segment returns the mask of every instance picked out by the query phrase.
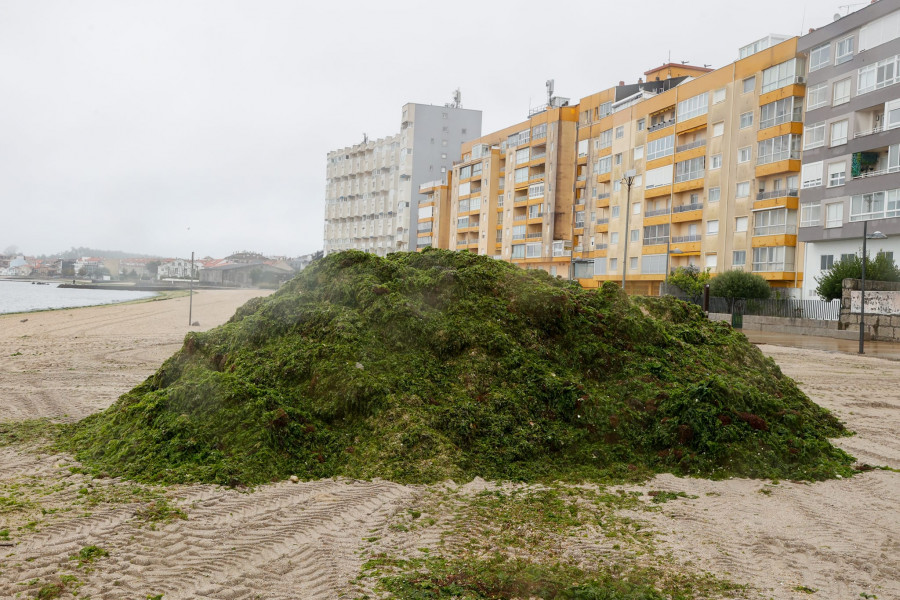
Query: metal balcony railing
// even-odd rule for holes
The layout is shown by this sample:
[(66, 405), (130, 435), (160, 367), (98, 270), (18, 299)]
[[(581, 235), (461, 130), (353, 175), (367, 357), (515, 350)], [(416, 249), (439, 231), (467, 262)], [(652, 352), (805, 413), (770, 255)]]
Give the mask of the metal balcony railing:
[(691, 204), (677, 206), (673, 207), (672, 212), (677, 213), (685, 212), (702, 209), (703, 205), (702, 203), (693, 203)]
[(696, 141), (685, 144), (680, 145), (676, 147), (675, 151), (680, 152), (689, 150), (700, 147), (705, 146), (707, 142), (706, 139), (696, 140)]
[(646, 211), (644, 215), (646, 217), (651, 217), (655, 216), (666, 215), (670, 213), (669, 208), (664, 208), (662, 209), (658, 209), (650, 211)]
[(678, 236), (673, 236), (671, 241), (674, 243), (678, 243), (697, 242), (701, 241), (701, 235), (695, 234), (696, 235)]
[(595, 224), (608, 224), (609, 222), (609, 218), (597, 218), (595, 222), (597, 223)]
[(776, 190), (765, 192), (761, 192), (757, 194), (757, 200), (764, 200), (773, 198), (786, 197), (798, 197), (798, 189), (782, 189), (780, 190)]
[(667, 121), (662, 121), (654, 125), (652, 125), (647, 129), (648, 133), (652, 132), (671, 126), (675, 124), (675, 119), (673, 118)]

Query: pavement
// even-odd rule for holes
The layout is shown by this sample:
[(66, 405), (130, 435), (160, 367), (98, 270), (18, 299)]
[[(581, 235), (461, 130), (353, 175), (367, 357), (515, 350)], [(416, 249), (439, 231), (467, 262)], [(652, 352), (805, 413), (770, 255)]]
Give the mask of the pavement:
[[(858, 355), (859, 347), (858, 340), (839, 339), (827, 337), (798, 335), (764, 331), (748, 330), (743, 332), (751, 342), (757, 345), (765, 344), (806, 349), (815, 349), (830, 352)], [(864, 352), (866, 356), (896, 361), (900, 361), (900, 343), (895, 342), (873, 341), (866, 340), (864, 344)]]

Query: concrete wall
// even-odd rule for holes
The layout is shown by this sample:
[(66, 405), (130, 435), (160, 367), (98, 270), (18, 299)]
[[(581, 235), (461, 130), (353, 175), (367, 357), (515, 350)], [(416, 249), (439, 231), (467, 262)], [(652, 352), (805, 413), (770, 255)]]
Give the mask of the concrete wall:
[[(865, 314), (864, 319), (864, 325), (867, 339), (886, 341), (900, 341), (900, 314)], [(851, 311), (852, 295), (860, 290), (860, 279), (846, 279), (843, 281), (841, 314), (839, 322), (841, 330), (853, 332), (858, 336), (860, 327), (860, 314)], [(900, 283), (894, 282), (866, 281), (866, 292), (879, 292), (900, 295)]]
[[(806, 335), (828, 337), (840, 339), (858, 339), (858, 327), (855, 332), (842, 329), (838, 321), (830, 321), (796, 318), (790, 318), (744, 315), (742, 330), (757, 331), (765, 331), (795, 335)], [(731, 322), (732, 314), (724, 313), (709, 313), (710, 320)]]

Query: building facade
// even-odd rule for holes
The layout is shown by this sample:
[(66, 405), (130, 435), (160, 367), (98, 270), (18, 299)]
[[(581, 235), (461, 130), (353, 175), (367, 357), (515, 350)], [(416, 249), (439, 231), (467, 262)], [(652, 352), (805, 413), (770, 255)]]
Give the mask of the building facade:
[(800, 199), (801, 203), (799, 240), (806, 243), (804, 297), (815, 297), (816, 277), (835, 262), (861, 252), (864, 221), (871, 221), (867, 226), (868, 233), (882, 232), (887, 239), (870, 239), (867, 250), (872, 255), (883, 251), (893, 257), (900, 256), (900, 84), (900, 4), (881, 0), (801, 37), (797, 49), (808, 61), (807, 90)]
[(454, 160), (459, 157), (463, 142), (481, 136), (481, 112), (452, 106), (437, 106), (411, 103), (403, 106), (399, 134), (376, 140), (365, 139), (362, 143), (328, 153), (327, 168), (324, 243), (325, 254), (346, 249), (357, 249), (382, 255), (396, 251), (415, 251), (418, 244), (419, 203), (424, 197), (419, 188), (428, 181), (445, 180)]

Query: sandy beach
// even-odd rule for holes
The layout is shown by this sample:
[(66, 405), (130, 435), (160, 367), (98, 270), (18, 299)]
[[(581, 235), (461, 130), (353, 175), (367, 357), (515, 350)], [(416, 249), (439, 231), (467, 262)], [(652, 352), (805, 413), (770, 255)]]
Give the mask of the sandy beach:
[[(442, 538), (440, 514), (434, 527), (413, 534), (396, 524), (438, 487), (405, 486), (383, 481), (330, 480), (266, 485), (250, 492), (200, 485), (159, 488), (82, 474), (72, 456), (39, 452), (27, 443), (0, 447), (0, 598), (34, 597), (43, 586), (59, 582), (62, 598), (126, 599), (255, 598), (356, 598), (372, 590), (356, 580), (377, 536), (377, 551), (412, 557), (438, 545)], [(736, 479), (717, 481), (660, 476), (640, 486), (618, 486), (628, 491), (668, 490), (685, 493), (684, 499), (659, 505), (659, 509), (625, 511), (622, 516), (639, 521), (673, 569), (700, 570), (750, 587), (733, 598), (900, 598), (900, 473), (877, 468), (848, 479), (814, 483)], [(188, 298), (2, 316), (0, 322), (0, 423), (43, 417), (70, 422), (101, 410), (155, 371), (179, 347), (187, 330), (208, 329), (226, 321), (238, 306), (264, 291), (203, 291), (194, 297), (193, 317), (201, 327), (188, 328)], [(900, 363), (873, 358), (767, 345), (760, 347), (818, 403), (835, 412), (857, 435), (834, 441), (864, 464), (900, 470)], [(601, 535), (572, 542), (582, 556), (607, 556), (618, 551)], [(71, 558), (90, 545), (102, 548), (109, 556), (81, 565)], [(459, 489), (474, 492), (491, 484), (477, 482)]]

